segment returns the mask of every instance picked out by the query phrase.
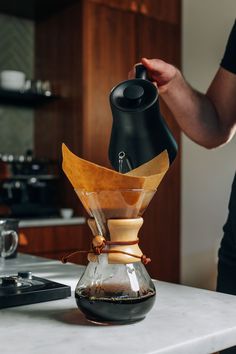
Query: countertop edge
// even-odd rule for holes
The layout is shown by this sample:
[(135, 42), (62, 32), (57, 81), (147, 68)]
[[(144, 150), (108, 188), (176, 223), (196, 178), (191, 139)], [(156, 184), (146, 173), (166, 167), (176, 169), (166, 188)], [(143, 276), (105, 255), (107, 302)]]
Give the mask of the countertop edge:
[(82, 225), (86, 223), (86, 218), (81, 216), (81, 217), (63, 218), (53, 218), (37, 219), (21, 220), (19, 223), (19, 228), (42, 227), (53, 226), (62, 226), (69, 225), (67, 226), (74, 225)]

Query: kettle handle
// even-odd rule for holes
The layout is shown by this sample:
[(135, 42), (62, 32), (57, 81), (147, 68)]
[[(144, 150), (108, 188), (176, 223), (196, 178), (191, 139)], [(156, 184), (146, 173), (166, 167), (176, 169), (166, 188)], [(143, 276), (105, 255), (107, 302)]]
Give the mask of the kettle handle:
[(147, 70), (145, 66), (141, 64), (137, 64), (135, 67), (135, 78), (140, 79), (149, 80)]

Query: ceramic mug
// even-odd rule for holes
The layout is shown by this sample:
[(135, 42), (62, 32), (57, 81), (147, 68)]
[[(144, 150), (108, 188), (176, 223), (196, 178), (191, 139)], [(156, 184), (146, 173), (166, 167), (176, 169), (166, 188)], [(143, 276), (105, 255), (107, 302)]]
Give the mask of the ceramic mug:
[(60, 214), (62, 218), (66, 219), (70, 219), (73, 215), (74, 212), (73, 209), (69, 208), (64, 208), (60, 209)]
[(11, 227), (8, 226), (12, 224), (11, 223), (10, 220), (0, 220), (0, 267), (3, 267), (5, 260), (5, 258), (13, 254), (17, 247), (18, 243), (18, 235), (16, 231)]
[(24, 88), (26, 76), (24, 72), (13, 70), (3, 70), (0, 74), (0, 80), (1, 86), (3, 89), (10, 90), (23, 90)]

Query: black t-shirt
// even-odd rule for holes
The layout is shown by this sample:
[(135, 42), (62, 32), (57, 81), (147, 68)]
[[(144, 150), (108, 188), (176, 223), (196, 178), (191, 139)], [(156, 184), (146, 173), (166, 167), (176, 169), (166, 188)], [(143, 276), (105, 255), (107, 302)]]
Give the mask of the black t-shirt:
[(231, 31), (223, 58), (221, 62), (221, 66), (225, 69), (235, 74), (236, 74), (236, 20)]
[[(224, 236), (221, 243), (221, 247), (219, 253), (219, 259), (225, 263), (236, 266), (236, 175), (235, 175), (230, 198), (228, 219), (223, 229), (224, 231)], [(230, 34), (223, 58), (221, 62), (221, 66), (225, 69), (235, 74), (236, 74), (236, 20)], [(236, 162), (236, 160), (231, 162), (234, 163)]]

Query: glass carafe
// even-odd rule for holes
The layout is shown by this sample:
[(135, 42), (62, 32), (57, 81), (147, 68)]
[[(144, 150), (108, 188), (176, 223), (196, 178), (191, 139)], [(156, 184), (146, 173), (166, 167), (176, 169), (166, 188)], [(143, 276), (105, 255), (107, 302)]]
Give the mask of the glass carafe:
[(77, 190), (76, 192), (91, 218), (87, 221), (94, 235), (91, 250), (88, 254), (89, 263), (85, 270), (76, 287), (75, 294), (77, 305), (89, 320), (99, 323), (123, 324), (135, 322), (143, 319), (152, 307), (155, 301), (155, 287), (144, 265), (148, 260), (142, 253), (138, 245), (138, 233), (143, 223), (142, 215), (156, 191), (137, 189), (128, 189), (126, 190), (121, 190), (89, 192), (82, 190)]
[(100, 254), (96, 262), (89, 262), (84, 273), (78, 283), (75, 292), (76, 301), (78, 306), (88, 319), (95, 322), (104, 323), (129, 323), (138, 321), (143, 319), (153, 306), (156, 294), (154, 285), (142, 262), (138, 262), (125, 264), (108, 264), (107, 254)]

